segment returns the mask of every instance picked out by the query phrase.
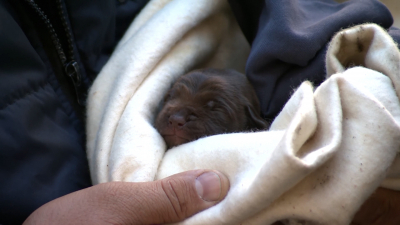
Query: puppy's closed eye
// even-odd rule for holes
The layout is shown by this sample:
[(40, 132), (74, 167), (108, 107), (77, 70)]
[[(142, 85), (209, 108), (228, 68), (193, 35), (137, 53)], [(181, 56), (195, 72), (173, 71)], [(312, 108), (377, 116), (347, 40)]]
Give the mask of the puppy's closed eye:
[(206, 136), (225, 133), (263, 129), (267, 129), (268, 125), (259, 114), (260, 110), (259, 103), (254, 90), (244, 75), (232, 70), (203, 69), (191, 72), (179, 78), (166, 95), (164, 105), (157, 117), (155, 122), (155, 126), (165, 140), (168, 147), (176, 146)]
[(189, 115), (188, 119), (190, 120), (188, 121), (193, 121), (199, 118), (194, 114), (190, 114), (192, 115)]
[(215, 106), (215, 102), (211, 100), (212, 101), (208, 101), (206, 105), (206, 107), (210, 108), (208, 109), (213, 109)]

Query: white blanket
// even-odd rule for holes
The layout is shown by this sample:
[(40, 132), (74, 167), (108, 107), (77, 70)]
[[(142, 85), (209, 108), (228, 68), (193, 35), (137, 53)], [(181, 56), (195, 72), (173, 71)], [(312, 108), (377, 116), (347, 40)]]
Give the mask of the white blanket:
[(113, 55), (95, 81), (89, 93), (87, 124), (88, 155), (93, 184), (111, 181), (150, 181), (188, 170), (204, 168), (219, 170), (230, 178), (231, 187), (227, 196), (221, 203), (186, 220), (180, 224), (270, 224), (278, 220), (292, 219), (323, 224), (348, 224), (359, 207), (379, 185), (400, 190), (400, 160), (396, 158), (400, 145), (400, 104), (398, 96), (400, 92), (400, 54), (395, 43), (385, 31), (376, 25), (366, 24), (341, 31), (333, 39), (327, 54), (327, 80), (315, 90), (312, 84), (306, 81), (298, 88), (277, 118), (273, 122), (269, 131), (215, 135), (176, 147), (167, 151), (165, 143), (153, 126), (153, 120), (165, 93), (177, 77), (193, 69), (206, 67), (233, 68), (242, 72), (250, 49), (225, 1), (207, 0), (152, 0), (134, 21)]

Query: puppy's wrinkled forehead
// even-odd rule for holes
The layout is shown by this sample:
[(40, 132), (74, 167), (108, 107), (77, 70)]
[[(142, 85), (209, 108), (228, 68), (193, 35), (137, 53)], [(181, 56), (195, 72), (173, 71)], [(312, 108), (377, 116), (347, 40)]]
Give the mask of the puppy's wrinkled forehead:
[(221, 95), (221, 92), (232, 92), (234, 88), (223, 78), (219, 76), (210, 76), (206, 74), (198, 73), (192, 73), (185, 76), (182, 76), (175, 84), (172, 89), (170, 93), (171, 97), (178, 97), (182, 99), (186, 99), (187, 100), (195, 98), (198, 100), (202, 100), (206, 101), (215, 97)]

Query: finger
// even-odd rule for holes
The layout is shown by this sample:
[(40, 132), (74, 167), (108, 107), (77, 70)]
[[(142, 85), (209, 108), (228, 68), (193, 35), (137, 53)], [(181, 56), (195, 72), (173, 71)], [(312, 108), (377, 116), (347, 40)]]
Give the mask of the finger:
[(197, 170), (181, 173), (155, 182), (137, 183), (132, 183), (133, 186), (127, 188), (126, 185), (123, 191), (129, 192), (118, 196), (127, 196), (121, 200), (120, 205), (124, 205), (124, 209), (119, 209), (119, 213), (126, 215), (130, 212), (130, 220), (125, 222), (132, 224), (159, 224), (179, 222), (189, 217), (220, 202), (227, 194), (229, 187), (229, 181), (221, 172), (206, 170)]

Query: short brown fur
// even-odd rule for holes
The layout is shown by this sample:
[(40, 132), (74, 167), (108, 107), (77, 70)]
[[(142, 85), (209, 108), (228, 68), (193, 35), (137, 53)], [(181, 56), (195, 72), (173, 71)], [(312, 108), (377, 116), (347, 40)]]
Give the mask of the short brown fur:
[(166, 95), (164, 105), (157, 117), (154, 125), (163, 137), (166, 143), (169, 148), (175, 146), (203, 137), (217, 134), (266, 129), (269, 125), (260, 117), (260, 108), (259, 103), (253, 88), (244, 75), (233, 70), (207, 69), (193, 71), (179, 78)]

